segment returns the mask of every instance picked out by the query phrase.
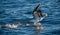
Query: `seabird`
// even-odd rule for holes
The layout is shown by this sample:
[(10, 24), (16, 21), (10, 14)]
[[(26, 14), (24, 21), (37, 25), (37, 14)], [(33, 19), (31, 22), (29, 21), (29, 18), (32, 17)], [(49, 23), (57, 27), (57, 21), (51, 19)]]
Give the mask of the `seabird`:
[[(42, 18), (49, 15), (47, 14), (44, 16), (43, 17), (42, 11), (38, 9), (41, 5), (41, 4), (42, 3), (38, 4), (36, 8), (34, 9), (33, 14), (32, 12), (34, 19), (35, 17), (39, 16), (38, 17)], [(37, 16), (36, 16), (36, 15), (37, 15)]]

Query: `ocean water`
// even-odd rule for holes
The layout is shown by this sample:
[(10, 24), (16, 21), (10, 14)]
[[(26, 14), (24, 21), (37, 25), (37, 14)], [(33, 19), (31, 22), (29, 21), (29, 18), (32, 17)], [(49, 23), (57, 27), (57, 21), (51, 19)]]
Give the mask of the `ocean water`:
[[(39, 9), (44, 13), (48, 13), (48, 15), (45, 19), (41, 21), (42, 27), (43, 25), (44, 31), (43, 32), (38, 34), (39, 35), (60, 35), (60, 0), (0, 0), (0, 25), (11, 24), (18, 24), (16, 23), (21, 22), (23, 25), (27, 23), (25, 22), (32, 22), (33, 25), (34, 21), (32, 20), (35, 20), (31, 17), (33, 17), (32, 14), (33, 11), (36, 6), (40, 3), (42, 3), (41, 9), (40, 7)], [(0, 35), (35, 35), (34, 30), (32, 26), (28, 27), (24, 27), (13, 29), (0, 29)]]

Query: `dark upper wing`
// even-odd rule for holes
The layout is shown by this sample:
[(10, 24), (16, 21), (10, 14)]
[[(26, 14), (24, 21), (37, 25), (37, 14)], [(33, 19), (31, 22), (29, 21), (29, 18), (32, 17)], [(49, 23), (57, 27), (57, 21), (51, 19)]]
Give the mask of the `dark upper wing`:
[(38, 4), (36, 8), (35, 8), (33, 12), (35, 12), (38, 8), (40, 4)]
[(32, 15), (34, 16), (34, 13), (38, 8), (40, 4), (37, 5), (37, 6), (33, 11)]

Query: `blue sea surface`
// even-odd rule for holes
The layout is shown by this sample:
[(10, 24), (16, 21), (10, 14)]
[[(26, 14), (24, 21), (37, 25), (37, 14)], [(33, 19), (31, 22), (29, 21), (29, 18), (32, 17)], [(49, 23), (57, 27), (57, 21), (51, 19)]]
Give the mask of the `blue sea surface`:
[[(36, 6), (40, 3), (42, 3), (41, 9), (40, 7), (39, 9), (44, 13), (48, 13), (48, 15), (45, 19), (44, 17), (44, 20), (41, 21), (41, 23), (44, 28), (44, 29), (43, 33), (39, 33), (38, 35), (60, 35), (60, 0), (0, 0), (0, 25), (11, 24), (17, 24), (19, 22), (23, 23), (21, 24), (26, 24), (26, 22), (32, 22), (33, 25), (34, 21), (32, 20), (35, 20), (31, 17), (33, 17), (32, 14), (33, 11)], [(20, 27), (22, 28), (10, 29), (0, 29), (0, 35), (34, 35), (34, 31), (33, 27)]]

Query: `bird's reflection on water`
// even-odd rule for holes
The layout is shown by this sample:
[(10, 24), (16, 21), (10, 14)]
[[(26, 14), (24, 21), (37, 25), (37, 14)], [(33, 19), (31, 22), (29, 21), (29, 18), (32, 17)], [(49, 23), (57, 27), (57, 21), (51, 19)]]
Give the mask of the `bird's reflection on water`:
[(34, 35), (38, 35), (39, 33), (43, 32), (43, 28), (40, 22), (36, 22), (35, 20), (34, 24), (34, 28), (33, 26), (34, 30)]

